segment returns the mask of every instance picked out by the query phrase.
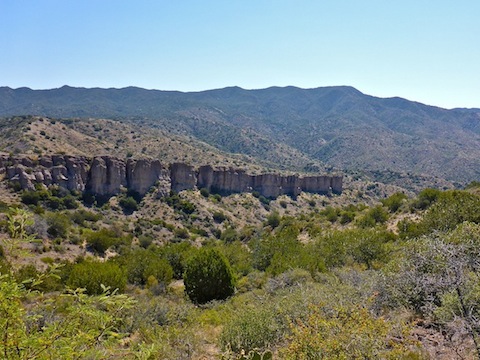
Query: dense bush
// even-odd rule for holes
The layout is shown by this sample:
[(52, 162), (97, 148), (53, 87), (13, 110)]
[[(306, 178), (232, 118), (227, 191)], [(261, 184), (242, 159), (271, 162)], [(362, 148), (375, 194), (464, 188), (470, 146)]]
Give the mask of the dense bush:
[(188, 215), (193, 213), (196, 209), (195, 205), (187, 200), (183, 200), (179, 195), (179, 194), (173, 191), (171, 191), (169, 195), (169, 196), (163, 198), (163, 201), (176, 210), (184, 213)]
[(231, 265), (236, 274), (244, 276), (253, 270), (251, 253), (247, 246), (246, 246), (237, 240), (237, 241), (222, 244), (219, 249), (226, 257)]
[(54, 210), (74, 209), (78, 207), (78, 203), (77, 199), (66, 190), (62, 188), (57, 187), (53, 187), (49, 189), (39, 188), (35, 190), (26, 190), (22, 192), (21, 199), (24, 204), (29, 205), (38, 205), (42, 204), (49, 209)]
[(376, 264), (388, 261), (388, 254), (387, 243), (394, 241), (396, 236), (391, 233), (386, 231), (380, 231), (373, 229), (351, 229), (342, 231), (334, 231), (319, 237), (312, 245), (312, 249), (308, 252), (316, 254), (316, 257), (323, 259), (324, 263), (327, 268), (339, 267), (354, 262), (364, 264), (369, 268)]
[(182, 279), (185, 269), (186, 261), (193, 251), (193, 248), (191, 244), (187, 242), (182, 242), (180, 243), (174, 243), (164, 246), (161, 250), (162, 257), (164, 257), (169, 263), (173, 270), (173, 277), (176, 279)]
[(122, 197), (119, 201), (119, 205), (123, 208), (124, 212), (129, 213), (131, 213), (138, 210), (139, 207), (137, 202), (134, 197), (129, 196), (127, 197)]
[(223, 212), (219, 211), (215, 211), (212, 215), (213, 219), (216, 223), (220, 223), (224, 222), (227, 218), (225, 214)]
[(319, 256), (310, 248), (298, 241), (299, 230), (293, 225), (284, 225), (279, 226), (282, 228), (276, 233), (272, 234), (260, 239), (254, 239), (250, 244), (252, 251), (253, 267), (261, 271), (266, 271), (272, 275), (278, 275), (291, 268), (299, 268), (307, 270), (313, 273), (320, 271), (324, 271), (325, 267), (323, 256)]
[(47, 200), (50, 195), (47, 190), (38, 190), (36, 191), (24, 191), (21, 195), (21, 200), (24, 204), (29, 205), (38, 205), (40, 201)]
[(221, 300), (233, 295), (235, 288), (235, 281), (233, 272), (227, 259), (218, 250), (210, 248), (202, 248), (187, 261), (184, 276), (185, 291), (191, 300), (196, 303), (205, 303), (212, 300)]
[(439, 231), (447, 231), (455, 229), (455, 227), (465, 221), (480, 223), (480, 197), (465, 191), (460, 191), (446, 191), (438, 195), (436, 202), (428, 209), (419, 225), (420, 232), (425, 234), (436, 230)]
[(35, 297), (35, 306), (24, 302), (27, 297), (32, 298), (33, 293), (10, 277), (0, 275), (0, 332), (2, 336), (0, 343), (0, 351), (2, 359), (65, 359), (82, 358), (95, 359), (104, 358), (106, 353), (117, 352), (111, 346), (122, 335), (117, 333), (121, 311), (133, 307), (133, 301), (125, 295), (116, 294), (91, 297), (79, 292), (73, 292), (55, 296), (44, 297), (40, 296)]
[(237, 231), (233, 228), (232, 227), (228, 227), (223, 231), (221, 232), (220, 239), (225, 242), (227, 243), (231, 243), (237, 240), (238, 240), (238, 235)]
[(82, 209), (69, 214), (73, 222), (79, 225), (84, 226), (86, 221), (91, 222), (95, 222), (99, 221), (102, 217), (102, 215), (101, 214), (97, 214), (93, 212)]
[(85, 288), (87, 293), (91, 295), (103, 293), (102, 284), (113, 289), (119, 289), (119, 291), (123, 291), (125, 287), (127, 279), (125, 272), (117, 264), (110, 262), (84, 261), (74, 265), (68, 278), (67, 285), (72, 288)]
[(436, 202), (441, 193), (441, 191), (437, 189), (436, 189), (429, 188), (422, 190), (412, 204), (413, 209), (414, 208), (423, 210), (427, 208), (435, 202)]
[(46, 218), (48, 226), (47, 231), (50, 236), (56, 238), (67, 238), (70, 230), (71, 224), (70, 218), (66, 215), (61, 213), (52, 213), (54, 212), (48, 214)]
[[(289, 359), (417, 359), (423, 358), (415, 348), (414, 343), (403, 339), (395, 333), (395, 324), (382, 317), (376, 318), (366, 309), (358, 306), (350, 308), (339, 307), (332, 309), (327, 309), (320, 307), (314, 307), (306, 320), (291, 325), (293, 334), (290, 338), (291, 342), (281, 351), (282, 357)], [(396, 331), (401, 334), (402, 328)], [(390, 340), (395, 337), (395, 341)]]
[(407, 196), (403, 193), (397, 192), (389, 197), (383, 200), (382, 199), (382, 204), (386, 207), (388, 208), (391, 213), (394, 213), (400, 208), (407, 198)]
[(126, 245), (131, 242), (131, 238), (123, 236), (119, 236), (115, 231), (108, 229), (104, 228), (97, 231), (89, 232), (86, 237), (87, 243), (91, 249), (100, 254), (104, 254), (107, 249), (111, 247), (118, 247), (121, 245)]
[(126, 269), (127, 278), (129, 283), (139, 285), (146, 285), (149, 277), (152, 276), (160, 283), (168, 284), (172, 280), (173, 274), (173, 270), (168, 261), (151, 251), (143, 249), (138, 249), (125, 256), (121, 256), (117, 261)]
[(280, 225), (281, 218), (278, 212), (274, 211), (267, 216), (267, 224), (273, 228), (275, 228)]
[(339, 213), (338, 209), (336, 209), (330, 206), (327, 206), (325, 209), (320, 212), (320, 214), (324, 215), (328, 221), (332, 222), (333, 224), (338, 219)]
[(260, 349), (263, 350), (275, 344), (280, 338), (283, 333), (282, 326), (274, 309), (265, 306), (255, 309), (247, 309), (238, 314), (228, 322), (223, 329), (220, 338), (220, 342), (224, 350), (229, 349), (236, 353), (247, 352)]
[(378, 205), (378, 206), (373, 207), (368, 210), (365, 215), (358, 220), (358, 226), (362, 228), (367, 228), (376, 226), (378, 224), (382, 224), (387, 221), (389, 216), (386, 210), (382, 206)]

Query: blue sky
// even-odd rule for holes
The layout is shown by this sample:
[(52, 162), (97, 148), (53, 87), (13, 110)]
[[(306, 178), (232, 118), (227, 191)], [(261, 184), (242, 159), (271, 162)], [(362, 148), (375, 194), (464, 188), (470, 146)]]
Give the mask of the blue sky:
[(236, 85), (248, 89), (290, 85), (307, 88), (336, 85), (350, 85), (367, 94), (382, 97), (399, 96), (429, 104), (445, 107), (480, 107), (480, 1), (407, 0), (391, 2), (386, 0), (225, 0), (221, 1), (197, 0), (166, 1), (120, 0), (0, 0), (0, 86), (20, 87), (25, 86), (36, 89), (56, 88), (65, 85), (88, 87), (116, 87), (137, 86), (151, 89), (196, 91)]

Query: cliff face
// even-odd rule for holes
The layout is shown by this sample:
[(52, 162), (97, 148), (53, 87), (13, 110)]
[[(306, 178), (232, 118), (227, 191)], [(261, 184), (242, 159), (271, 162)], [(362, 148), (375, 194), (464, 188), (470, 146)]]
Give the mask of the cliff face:
[(172, 190), (178, 192), (184, 190), (205, 188), (212, 192), (225, 194), (247, 192), (256, 192), (266, 197), (275, 198), (281, 195), (298, 196), (302, 191), (314, 193), (342, 193), (342, 176), (314, 176), (302, 177), (295, 175), (287, 176), (272, 174), (251, 175), (240, 169), (222, 168), (215, 169), (210, 166), (202, 166), (197, 169), (187, 164), (177, 163), (165, 167), (159, 160), (141, 159), (130, 159), (126, 161), (108, 156), (102, 156), (91, 158), (73, 156), (55, 155), (34, 160), (27, 158), (13, 158), (6, 156), (0, 156), (0, 172), (5, 173), (5, 177), (12, 182), (18, 182), (21, 188), (31, 190), (35, 189), (35, 184), (42, 184), (48, 186), (54, 184), (68, 189), (82, 192), (86, 191), (100, 195), (116, 195), (124, 188), (135, 191), (143, 195), (154, 185), (162, 196)]

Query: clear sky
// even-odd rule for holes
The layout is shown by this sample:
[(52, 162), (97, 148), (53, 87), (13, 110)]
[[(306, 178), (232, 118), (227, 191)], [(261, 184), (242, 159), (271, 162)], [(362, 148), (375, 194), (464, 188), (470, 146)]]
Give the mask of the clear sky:
[(134, 86), (164, 90), (196, 91), (236, 85), (248, 89), (290, 85), (307, 88), (335, 85), (350, 85), (367, 94), (382, 97), (398, 96), (442, 107), (480, 107), (480, 0), (328, 0), (75, 0), (0, 0), (0, 86), (20, 87), (25, 86), (35, 89), (55, 88), (64, 85), (87, 87), (119, 87)]

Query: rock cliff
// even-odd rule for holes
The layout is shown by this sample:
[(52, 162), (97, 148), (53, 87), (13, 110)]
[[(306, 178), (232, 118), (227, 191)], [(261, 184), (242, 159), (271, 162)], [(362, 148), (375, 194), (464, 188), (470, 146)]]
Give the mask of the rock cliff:
[(268, 198), (275, 198), (282, 195), (298, 196), (301, 192), (322, 193), (342, 193), (342, 176), (323, 175), (302, 177), (297, 175), (286, 176), (277, 174), (265, 174), (255, 175), (247, 174), (244, 170), (221, 167), (202, 166), (197, 169), (192, 166), (182, 163), (174, 163), (169, 166), (162, 164), (159, 160), (143, 159), (132, 159), (124, 160), (108, 156), (100, 156), (92, 158), (62, 155), (47, 156), (34, 159), (24, 157), (16, 158), (4, 155), (0, 157), (0, 173), (4, 173), (7, 180), (17, 182), (22, 189), (35, 189), (36, 184), (51, 185), (57, 185), (71, 190), (109, 196), (117, 194), (124, 188), (137, 192), (143, 196), (154, 185), (162, 196), (172, 190), (178, 192), (184, 190), (205, 188), (212, 192), (226, 194), (248, 192), (256, 192)]

